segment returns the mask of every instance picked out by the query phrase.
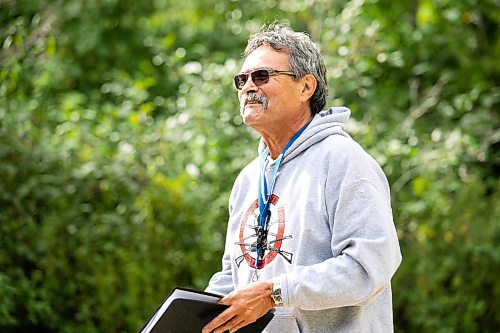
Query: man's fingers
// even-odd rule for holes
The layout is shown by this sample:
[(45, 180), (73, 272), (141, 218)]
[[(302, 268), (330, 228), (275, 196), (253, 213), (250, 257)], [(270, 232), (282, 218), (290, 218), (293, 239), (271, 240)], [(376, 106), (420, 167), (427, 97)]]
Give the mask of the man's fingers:
[(201, 333), (208, 333), (213, 331), (216, 333), (221, 333), (227, 330), (234, 332), (240, 328), (253, 322), (263, 315), (273, 307), (271, 296), (272, 290), (272, 283), (268, 281), (251, 284), (240, 290), (236, 290), (219, 300), (220, 304), (228, 305), (230, 307), (204, 327)]
[(240, 321), (238, 324), (234, 325), (230, 330), (230, 333), (236, 332), (236, 331), (245, 326), (249, 324), (250, 323), (248, 323), (244, 320)]
[(230, 305), (231, 305), (231, 294), (228, 294), (228, 295), (224, 297), (218, 301), (219, 304)]
[(215, 330), (215, 332), (224, 332), (222, 331), (224, 330), (220, 331), (217, 329), (232, 319), (234, 315), (229, 312), (228, 310), (230, 309), (227, 309), (218, 316), (215, 318), (203, 328), (202, 333), (210, 333)]
[(231, 333), (236, 332), (239, 326), (237, 326), (241, 324), (245, 321), (244, 320), (237, 316), (235, 317), (234, 317), (229, 321), (225, 324), (216, 329), (215, 333), (224, 333), (222, 332), (228, 331)]

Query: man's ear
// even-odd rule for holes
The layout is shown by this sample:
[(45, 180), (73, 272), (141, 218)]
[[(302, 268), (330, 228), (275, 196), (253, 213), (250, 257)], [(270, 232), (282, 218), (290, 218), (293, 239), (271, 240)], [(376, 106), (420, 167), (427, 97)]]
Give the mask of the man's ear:
[(315, 91), (317, 86), (317, 81), (315, 77), (311, 74), (308, 74), (301, 78), (302, 83), (301, 100), (303, 102), (307, 101), (311, 98)]

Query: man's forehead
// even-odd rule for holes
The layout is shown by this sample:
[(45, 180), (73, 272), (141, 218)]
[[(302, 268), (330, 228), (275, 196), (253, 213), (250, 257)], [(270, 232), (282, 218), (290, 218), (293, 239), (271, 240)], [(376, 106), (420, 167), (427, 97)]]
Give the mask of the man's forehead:
[(273, 70), (274, 68), (270, 66), (256, 66), (258, 67), (254, 67), (243, 69), (243, 66), (242, 69), (240, 72), (241, 73), (250, 73), (259, 70)]
[(288, 69), (286, 68), (280, 68), (284, 66), (283, 65), (287, 66), (289, 58), (289, 56), (286, 52), (276, 51), (271, 47), (267, 45), (263, 45), (258, 48), (250, 53), (245, 59), (242, 66), (242, 71), (250, 71), (258, 69)]

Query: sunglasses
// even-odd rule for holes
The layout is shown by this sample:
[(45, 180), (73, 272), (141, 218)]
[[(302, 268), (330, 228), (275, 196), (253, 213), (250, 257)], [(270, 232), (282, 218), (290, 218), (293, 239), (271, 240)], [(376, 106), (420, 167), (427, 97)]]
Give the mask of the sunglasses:
[(268, 83), (270, 76), (280, 75), (281, 74), (295, 76), (293, 72), (289, 71), (284, 71), (268, 69), (259, 69), (253, 71), (249, 73), (241, 73), (234, 76), (234, 82), (236, 89), (241, 90), (248, 80), (249, 77), (251, 77), (252, 81), (256, 86), (260, 86)]

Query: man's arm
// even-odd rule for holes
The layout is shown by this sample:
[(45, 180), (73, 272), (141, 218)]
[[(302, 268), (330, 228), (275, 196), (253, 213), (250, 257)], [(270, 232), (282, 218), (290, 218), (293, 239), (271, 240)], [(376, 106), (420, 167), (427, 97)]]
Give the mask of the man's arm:
[(331, 308), (360, 305), (377, 296), (379, 292), (390, 286), (390, 281), (401, 261), (401, 256), (396, 232), (392, 218), (389, 198), (381, 184), (371, 180), (363, 179), (355, 179), (343, 184), (341, 188), (333, 218), (332, 239), (331, 246), (333, 257), (315, 265), (305, 266), (296, 266), (289, 272), (280, 276), (284, 306), (291, 306), (306, 310), (319, 310)]

